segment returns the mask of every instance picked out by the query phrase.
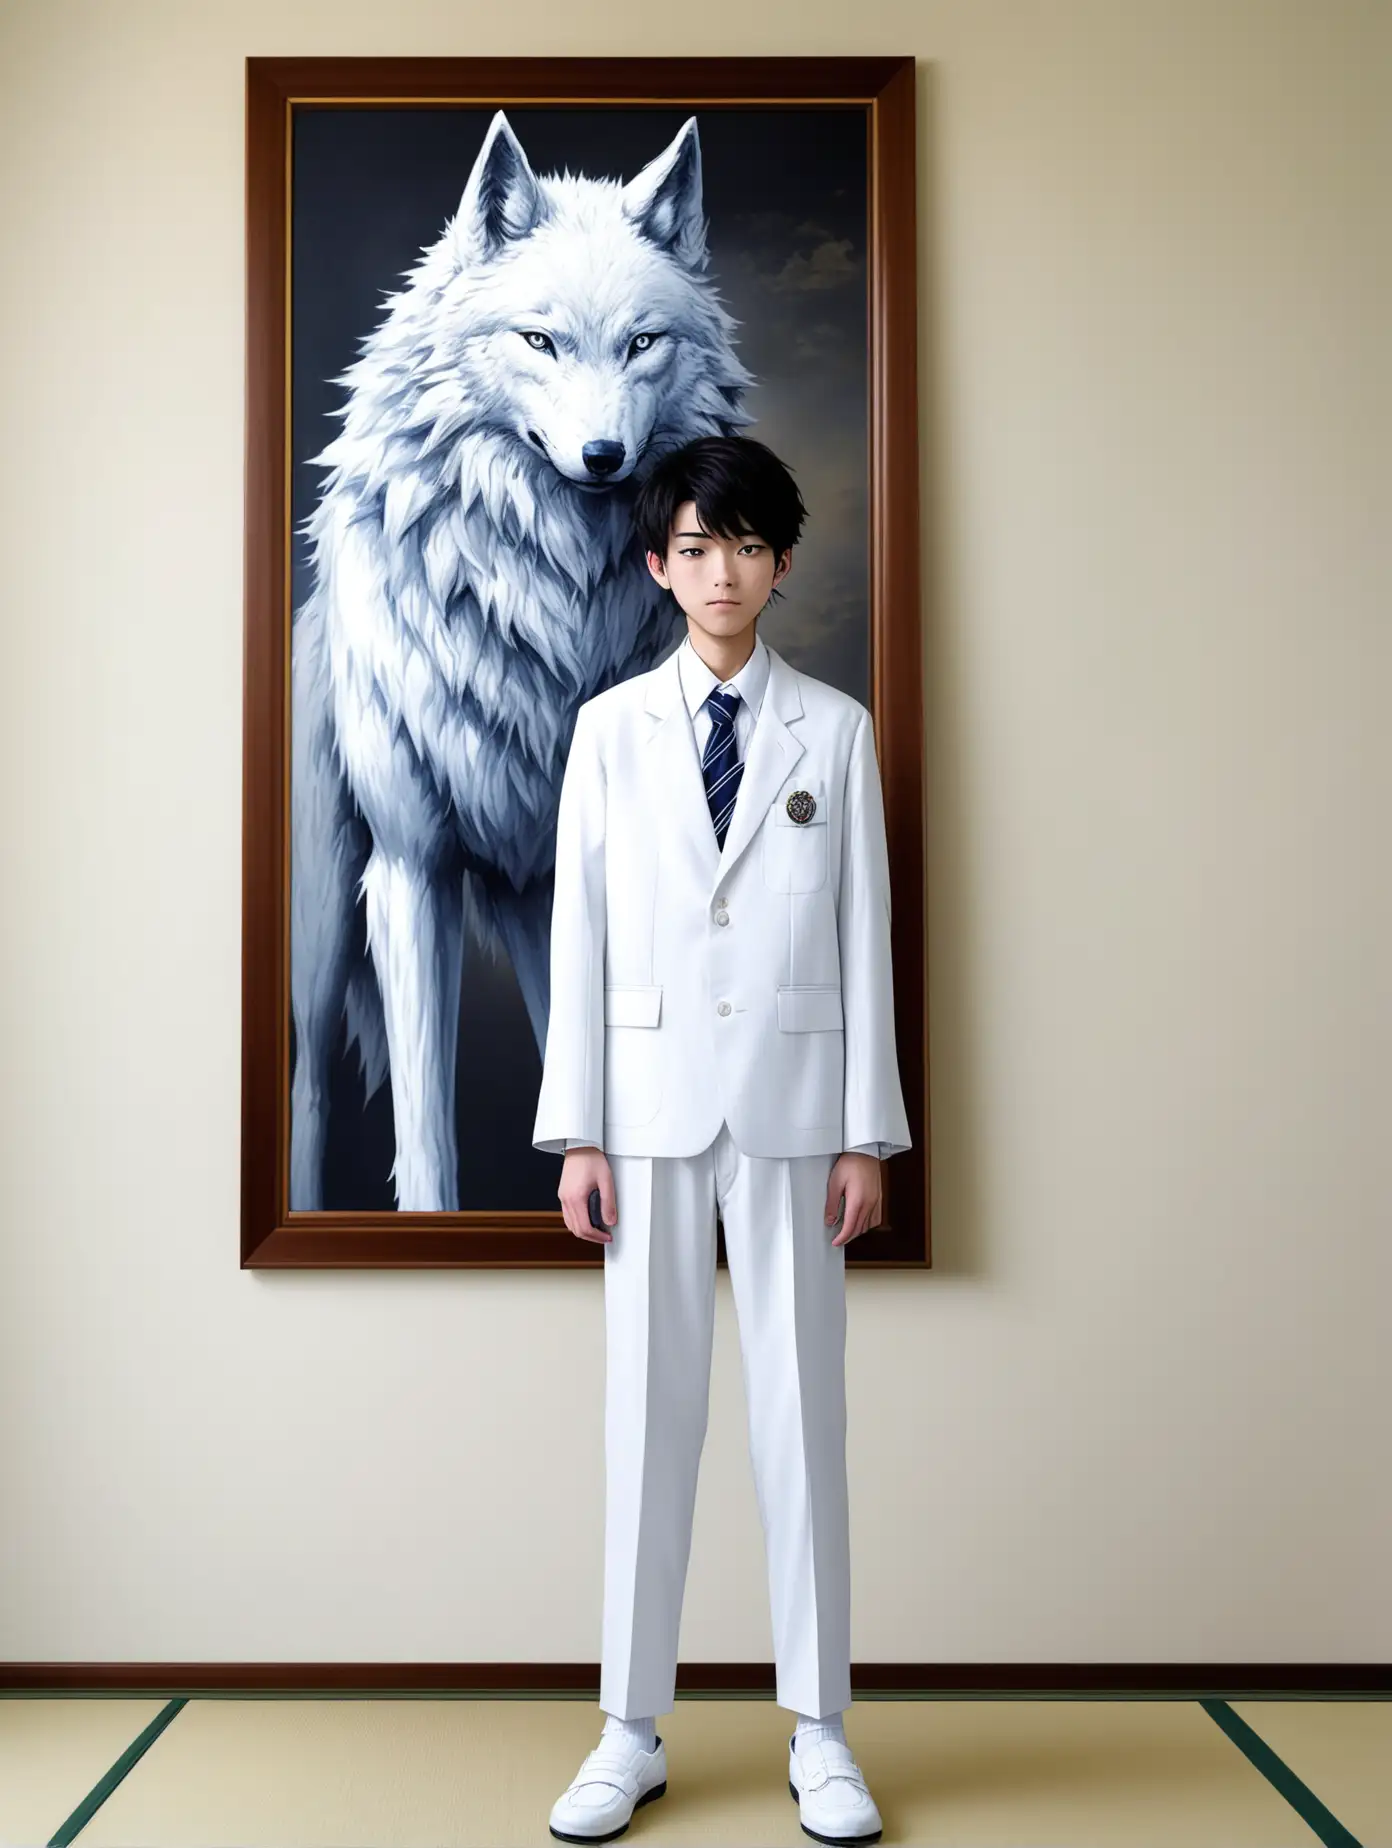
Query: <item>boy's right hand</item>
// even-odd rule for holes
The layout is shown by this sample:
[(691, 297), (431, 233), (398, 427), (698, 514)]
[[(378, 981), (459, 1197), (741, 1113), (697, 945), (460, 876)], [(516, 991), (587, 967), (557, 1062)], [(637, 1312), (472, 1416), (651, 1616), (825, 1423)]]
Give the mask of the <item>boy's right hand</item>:
[(594, 1227), (590, 1222), (588, 1201), (591, 1190), (598, 1186), (601, 1199), (601, 1215), (607, 1227), (618, 1222), (614, 1181), (606, 1156), (599, 1148), (585, 1147), (566, 1150), (558, 1193), (566, 1226), (575, 1236), (597, 1242), (612, 1242), (613, 1233)]

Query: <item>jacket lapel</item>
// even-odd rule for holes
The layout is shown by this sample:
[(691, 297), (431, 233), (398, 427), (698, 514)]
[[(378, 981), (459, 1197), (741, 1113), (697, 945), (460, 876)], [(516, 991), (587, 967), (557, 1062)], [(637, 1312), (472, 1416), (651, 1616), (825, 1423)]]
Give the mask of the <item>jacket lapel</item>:
[(718, 849), (705, 792), (693, 726), (682, 694), (676, 650), (649, 673), (644, 709), (655, 721), (648, 743), (655, 761), (648, 794), (656, 825), (677, 828), (685, 846), (708, 875), (712, 894), (754, 837), (782, 781), (790, 773), (807, 748), (789, 727), (804, 713), (795, 671), (769, 646), (769, 674), (761, 707), (751, 736), (723, 850)]

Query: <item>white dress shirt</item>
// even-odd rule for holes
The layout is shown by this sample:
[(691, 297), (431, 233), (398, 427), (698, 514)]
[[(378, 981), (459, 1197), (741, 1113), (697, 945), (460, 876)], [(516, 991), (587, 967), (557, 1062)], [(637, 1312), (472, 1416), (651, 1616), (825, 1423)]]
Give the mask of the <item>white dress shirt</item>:
[(730, 680), (721, 682), (696, 651), (688, 635), (678, 650), (679, 675), (687, 707), (691, 715), (699, 762), (703, 757), (715, 719), (705, 703), (713, 689), (737, 692), (741, 697), (733, 719), (737, 755), (741, 763), (745, 760), (768, 680), (769, 667), (767, 647), (756, 634), (755, 643), (749, 659)]
[[(769, 675), (768, 649), (756, 632), (753, 650), (748, 660), (731, 679), (722, 682), (696, 651), (688, 635), (677, 650), (680, 682), (694, 731), (698, 762), (703, 758), (714, 719), (705, 703), (714, 688), (736, 692), (741, 696), (734, 717), (735, 746), (739, 762), (745, 761)], [(872, 1155), (880, 1160), (883, 1145), (877, 1141), (846, 1151)], [(579, 1138), (567, 1138), (566, 1148), (597, 1146)]]

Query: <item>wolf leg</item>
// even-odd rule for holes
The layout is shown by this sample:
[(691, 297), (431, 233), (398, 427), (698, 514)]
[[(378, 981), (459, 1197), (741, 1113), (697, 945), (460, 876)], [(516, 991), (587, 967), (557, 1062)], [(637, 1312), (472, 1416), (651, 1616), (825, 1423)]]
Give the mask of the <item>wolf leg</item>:
[(378, 846), (374, 846), (364, 874), (368, 940), (383, 1000), (396, 1137), (396, 1158), (392, 1172), (399, 1211), (453, 1211), (458, 1205), (455, 1069), (463, 957), (463, 876), (458, 861), (450, 855), (434, 869)]
[(357, 883), (366, 860), (369, 842), (336, 755), (321, 605), (312, 598), (296, 619), (292, 630), (291, 877), (291, 1004), (295, 1035), (295, 1064), (291, 1088), (290, 1210), (316, 1210), (321, 1207), (330, 1064), (341, 1027), (353, 953)]

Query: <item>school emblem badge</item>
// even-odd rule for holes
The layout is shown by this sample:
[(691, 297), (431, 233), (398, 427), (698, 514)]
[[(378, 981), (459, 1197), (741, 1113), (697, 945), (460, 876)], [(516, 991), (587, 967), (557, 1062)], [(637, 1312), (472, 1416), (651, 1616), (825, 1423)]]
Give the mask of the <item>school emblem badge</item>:
[(796, 823), (804, 823), (810, 820), (815, 813), (816, 803), (811, 793), (805, 790), (796, 790), (790, 794), (785, 805), (789, 817)]

